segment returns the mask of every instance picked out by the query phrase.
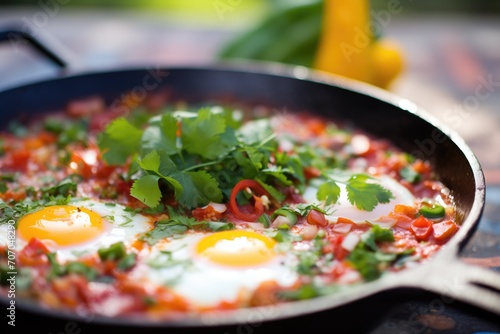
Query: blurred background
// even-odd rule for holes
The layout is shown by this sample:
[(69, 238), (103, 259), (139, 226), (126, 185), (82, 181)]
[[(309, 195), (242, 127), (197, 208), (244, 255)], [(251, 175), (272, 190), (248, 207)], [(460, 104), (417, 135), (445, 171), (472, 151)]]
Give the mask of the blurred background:
[[(483, 219), (478, 230), (463, 252), (463, 260), (500, 271), (500, 135), (500, 1), (486, 0), (266, 0), (117, 0), (111, 1), (89, 0), (1, 0), (0, 5), (0, 29), (15, 26), (47, 42), (69, 63), (71, 71), (88, 71), (131, 66), (161, 66), (209, 64), (215, 61), (235, 61), (243, 59), (283, 62), (347, 76), (373, 84), (415, 102), (462, 136), (480, 160), (487, 180), (487, 201)], [(484, 318), (472, 311), (455, 310), (452, 306), (438, 312), (429, 309), (429, 303), (420, 304), (416, 301), (407, 301), (374, 333), (459, 333), (500, 332), (499, 323)], [(60, 68), (38, 54), (23, 42), (11, 42), (0, 45), (0, 91), (32, 81), (47, 79), (61, 74)], [(417, 324), (408, 320), (416, 313), (422, 320)], [(328, 47), (341, 45), (346, 43), (340, 53)], [(340, 34), (342, 24), (351, 34)], [(327, 43), (321, 38), (327, 35), (334, 43)]]

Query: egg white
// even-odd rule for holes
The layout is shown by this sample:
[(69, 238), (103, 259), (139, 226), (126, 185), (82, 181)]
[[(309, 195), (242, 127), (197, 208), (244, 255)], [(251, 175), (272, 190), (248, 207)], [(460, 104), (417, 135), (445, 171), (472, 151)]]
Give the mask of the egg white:
[[(153, 284), (165, 285), (184, 298), (196, 308), (214, 307), (224, 301), (231, 302), (236, 300), (242, 294), (247, 296), (259, 286), (264, 281), (273, 280), (282, 286), (287, 287), (293, 285), (299, 276), (292, 270), (288, 258), (281, 254), (276, 254), (275, 258), (264, 264), (245, 267), (231, 267), (211, 262), (199, 256), (194, 250), (196, 244), (208, 234), (195, 232), (175, 238), (170, 238), (168, 242), (155, 244), (149, 253), (142, 257), (141, 264), (137, 266), (131, 274), (134, 279), (147, 281)], [(171, 261), (175, 265), (160, 267), (156, 267), (152, 264), (162, 256), (162, 252), (169, 252)]]
[[(104, 230), (99, 236), (89, 241), (77, 243), (69, 246), (58, 246), (50, 240), (43, 240), (44, 244), (48, 247), (51, 252), (56, 252), (58, 260), (63, 262), (76, 260), (80, 257), (97, 252), (99, 248), (109, 247), (111, 244), (122, 241), (127, 247), (133, 243), (137, 238), (140, 233), (147, 232), (153, 228), (153, 223), (150, 218), (138, 213), (127, 211), (125, 206), (118, 204), (108, 204), (91, 199), (75, 200), (68, 203), (71, 205), (88, 209), (97, 213), (103, 218)], [(23, 249), (29, 241), (18, 237), (16, 241), (16, 246), (17, 250)], [(0, 232), (0, 244), (3, 243), (3, 228)]]
[[(370, 222), (376, 222), (382, 217), (391, 212), (396, 204), (414, 205), (416, 199), (410, 191), (396, 180), (388, 176), (381, 176), (379, 177), (374, 177), (373, 182), (378, 184), (392, 192), (394, 198), (387, 203), (380, 203), (371, 211), (366, 211), (358, 209), (358, 208), (350, 203), (347, 197), (347, 192), (344, 184), (338, 183), (341, 191), (338, 201), (334, 205), (330, 206), (332, 213), (326, 217), (330, 221), (334, 221), (339, 217), (344, 217), (358, 223), (369, 221)], [(306, 201), (312, 203), (319, 203), (316, 197), (318, 189), (315, 185), (307, 187), (303, 197)]]

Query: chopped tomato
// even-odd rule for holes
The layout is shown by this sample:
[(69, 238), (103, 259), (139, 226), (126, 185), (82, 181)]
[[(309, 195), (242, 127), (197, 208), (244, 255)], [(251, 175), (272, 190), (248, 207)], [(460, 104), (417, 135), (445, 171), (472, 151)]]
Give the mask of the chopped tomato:
[(105, 102), (101, 97), (95, 96), (93, 97), (89, 97), (84, 99), (71, 101), (67, 104), (66, 109), (67, 114), (72, 117), (78, 118), (85, 117), (91, 115), (103, 113), (106, 109)]
[(91, 115), (89, 123), (89, 131), (94, 132), (96, 132), (103, 131), (109, 123), (115, 119), (120, 116), (122, 116), (122, 113), (107, 111), (109, 112), (98, 113)]
[(71, 308), (81, 307), (83, 305), (87, 305), (90, 300), (92, 296), (92, 292), (88, 287), (88, 283), (85, 277), (75, 274), (71, 274), (66, 276), (58, 278), (52, 281), (52, 290), (57, 296), (60, 302), (67, 306)]
[(8, 156), (6, 156), (5, 162), (3, 168), (10, 170), (19, 171), (23, 172), (27, 171), (28, 164), (31, 156), (31, 152), (27, 149), (19, 149), (21, 150), (16, 150), (9, 152)]
[(426, 241), (432, 235), (433, 231), (433, 227), (432, 222), (423, 216), (420, 216), (416, 219), (415, 219), (411, 225), (411, 230), (417, 239), (417, 240), (422, 241)]
[(435, 239), (442, 242), (446, 240), (452, 236), (457, 232), (459, 228), (454, 222), (450, 221), (444, 221), (446, 222), (442, 222), (434, 224), (433, 227), (434, 232), (433, 234)]
[(414, 219), (417, 212), (417, 209), (411, 206), (407, 205), (400, 204), (396, 204), (394, 208), (394, 212), (397, 213), (405, 215), (413, 219), (413, 217)]
[(356, 223), (350, 219), (349, 219), (345, 217), (338, 217), (337, 220), (337, 224), (350, 224), (354, 225)]
[(421, 160), (417, 160), (413, 163), (412, 167), (413, 165), (414, 170), (420, 174), (425, 174), (430, 172), (431, 171), (431, 167), (429, 163)]
[(278, 302), (278, 298), (277, 294), (280, 290), (280, 286), (277, 282), (273, 280), (263, 281), (257, 288), (253, 293), (251, 297), (249, 302), (251, 306), (258, 306), (273, 305)]
[[(261, 196), (265, 195), (269, 196), (268, 192), (260, 185), (257, 181), (249, 179), (244, 179), (237, 183), (233, 189), (230, 196), (229, 206), (231, 210), (237, 218), (248, 222), (252, 222), (259, 218), (264, 212), (264, 207)], [(237, 202), (236, 198), (239, 192), (248, 188), (252, 193), (253, 198), (254, 202), (253, 212), (244, 212), (240, 207)]]
[(321, 135), (325, 130), (325, 122), (319, 119), (315, 118), (310, 118), (307, 122), (307, 126), (312, 133), (316, 135)]
[(328, 239), (329, 243), (327, 245), (323, 246), (322, 252), (325, 254), (329, 253), (333, 253), (335, 259), (340, 260), (344, 259), (347, 255), (348, 251), (341, 246), (342, 243), (345, 237), (344, 235), (332, 235), (328, 237)]
[(36, 238), (32, 238), (28, 243), (21, 251), (19, 254), (19, 260), (20, 264), (30, 266), (43, 265), (48, 264), (48, 259), (46, 255), (49, 253), (49, 249), (45, 245), (43, 242)]
[(92, 177), (101, 178), (108, 178), (115, 169), (116, 167), (105, 164), (100, 158), (98, 150), (94, 148), (82, 150), (77, 150), (73, 152), (69, 166), (77, 173), (81, 175), (84, 179), (88, 179)]
[(304, 175), (306, 179), (310, 179), (319, 177), (321, 175), (321, 171), (317, 168), (312, 166), (309, 166), (304, 168)]
[(326, 219), (324, 214), (316, 210), (310, 210), (306, 218), (308, 223), (312, 225), (314, 225), (324, 227), (328, 225), (328, 223)]
[(206, 220), (210, 220), (214, 221), (219, 220), (222, 216), (222, 212), (219, 212), (215, 210), (212, 206), (208, 205), (207, 206), (199, 208), (194, 209), (192, 212), (193, 217), (197, 220), (199, 221)]

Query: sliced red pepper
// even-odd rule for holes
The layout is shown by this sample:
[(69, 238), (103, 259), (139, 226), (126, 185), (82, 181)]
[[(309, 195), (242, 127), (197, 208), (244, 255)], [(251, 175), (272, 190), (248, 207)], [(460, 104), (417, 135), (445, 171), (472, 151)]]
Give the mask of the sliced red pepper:
[(326, 219), (324, 214), (316, 210), (310, 210), (306, 218), (306, 219), (309, 224), (319, 226), (324, 227), (328, 225), (328, 223)]
[[(245, 221), (252, 222), (256, 220), (262, 215), (264, 211), (264, 207), (260, 196), (264, 195), (269, 196), (269, 194), (257, 181), (249, 179), (245, 179), (238, 182), (234, 187), (231, 193), (230, 197), (229, 206), (231, 210), (237, 218)], [(253, 212), (243, 212), (243, 211), (238, 204), (236, 198), (239, 192), (246, 189), (251, 189), (254, 200), (254, 207)]]
[(435, 239), (439, 241), (443, 241), (449, 238), (455, 234), (458, 229), (458, 227), (454, 222), (450, 221), (444, 221), (446, 222), (437, 223), (433, 225), (434, 234), (433, 234)]
[(419, 216), (418, 218), (414, 220), (410, 227), (417, 240), (422, 241), (426, 241), (432, 235), (433, 231), (433, 226), (432, 222), (423, 216)]

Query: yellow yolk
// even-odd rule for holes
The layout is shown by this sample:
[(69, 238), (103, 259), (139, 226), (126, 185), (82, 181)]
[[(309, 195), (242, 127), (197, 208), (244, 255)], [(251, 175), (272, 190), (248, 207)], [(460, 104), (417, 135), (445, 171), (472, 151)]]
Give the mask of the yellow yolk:
[(59, 246), (66, 246), (79, 244), (94, 239), (104, 232), (104, 226), (102, 217), (98, 214), (92, 211), (87, 209), (69, 205), (56, 205), (44, 208), (36, 212), (26, 215), (20, 219), (18, 226), (18, 236), (27, 241), (34, 237), (43, 240), (50, 240)]
[(212, 262), (226, 266), (237, 267), (245, 267), (263, 264), (268, 262), (274, 258), (275, 254), (274, 249), (275, 241), (265, 236), (255, 232), (236, 230), (213, 233), (203, 238), (196, 244), (196, 253)]

